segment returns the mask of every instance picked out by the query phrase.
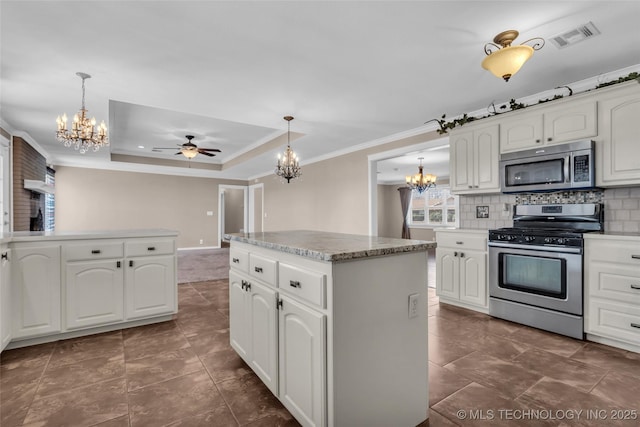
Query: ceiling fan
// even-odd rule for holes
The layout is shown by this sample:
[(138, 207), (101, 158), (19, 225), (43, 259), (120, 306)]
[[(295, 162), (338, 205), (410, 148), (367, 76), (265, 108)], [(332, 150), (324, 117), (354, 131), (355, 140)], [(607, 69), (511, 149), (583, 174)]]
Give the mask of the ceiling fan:
[[(177, 144), (179, 151), (175, 155), (183, 154), (186, 158), (190, 159), (194, 158), (197, 154), (201, 154), (206, 156), (213, 157), (216, 155), (211, 152), (221, 152), (221, 150), (217, 149), (198, 148), (198, 146), (190, 141), (195, 137), (192, 135), (186, 135), (188, 142), (181, 144)], [(174, 150), (176, 148), (162, 148), (154, 147), (153, 151), (165, 150), (166, 149)]]

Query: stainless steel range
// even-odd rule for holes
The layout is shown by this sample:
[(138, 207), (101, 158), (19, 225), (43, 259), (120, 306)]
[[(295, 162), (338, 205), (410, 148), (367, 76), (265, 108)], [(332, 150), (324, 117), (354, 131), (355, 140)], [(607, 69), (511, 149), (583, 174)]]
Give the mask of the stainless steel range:
[(583, 232), (603, 232), (603, 206), (599, 204), (554, 204), (550, 205), (517, 205), (514, 210), (514, 227), (489, 231), (489, 312), (492, 316), (573, 337), (583, 340)]

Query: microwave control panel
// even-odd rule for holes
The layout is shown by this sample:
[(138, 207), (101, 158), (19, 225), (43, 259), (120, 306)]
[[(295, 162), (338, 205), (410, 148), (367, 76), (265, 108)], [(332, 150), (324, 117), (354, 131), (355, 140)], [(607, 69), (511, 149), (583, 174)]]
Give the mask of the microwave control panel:
[(588, 182), (590, 179), (590, 154), (585, 154), (583, 155), (577, 155), (572, 158), (574, 159), (573, 166), (573, 172), (574, 182)]

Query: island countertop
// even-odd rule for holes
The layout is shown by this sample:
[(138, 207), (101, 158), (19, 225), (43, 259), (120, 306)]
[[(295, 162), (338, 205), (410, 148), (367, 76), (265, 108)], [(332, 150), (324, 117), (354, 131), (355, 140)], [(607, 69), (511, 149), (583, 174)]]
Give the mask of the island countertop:
[(225, 239), (249, 244), (322, 261), (335, 262), (367, 257), (381, 256), (404, 252), (423, 251), (436, 247), (436, 242), (430, 241), (400, 239), (361, 235), (304, 230), (250, 233), (237, 233), (225, 234)]

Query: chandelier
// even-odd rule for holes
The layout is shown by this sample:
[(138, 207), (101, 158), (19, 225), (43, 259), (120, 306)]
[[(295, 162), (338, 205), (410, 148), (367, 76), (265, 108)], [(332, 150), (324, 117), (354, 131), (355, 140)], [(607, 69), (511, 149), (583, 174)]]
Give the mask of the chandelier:
[(92, 77), (89, 74), (78, 72), (75, 74), (82, 79), (82, 105), (80, 111), (74, 115), (71, 130), (67, 129), (67, 118), (66, 113), (56, 118), (57, 127), (56, 138), (67, 147), (72, 146), (82, 154), (86, 153), (91, 147), (94, 151), (98, 151), (101, 147), (109, 145), (107, 134), (107, 126), (103, 120), (99, 126), (96, 126), (96, 120), (93, 116), (90, 120), (86, 115), (87, 111), (85, 107), (85, 80)]
[[(510, 77), (519, 71), (523, 64), (532, 56), (534, 51), (540, 50), (544, 46), (545, 42), (543, 38), (533, 38), (528, 40), (517, 46), (511, 46), (511, 43), (518, 37), (519, 32), (515, 30), (507, 30), (495, 36), (492, 43), (486, 43), (484, 49), (487, 56), (482, 63), (482, 67), (489, 71), (497, 77), (502, 78), (506, 81), (509, 81)], [(530, 46), (525, 44), (530, 42), (534, 43)]]
[(300, 177), (302, 175), (297, 156), (290, 147), (290, 121), (294, 119), (292, 116), (285, 116), (284, 119), (288, 122), (287, 143), (287, 147), (283, 155), (278, 154), (278, 158), (277, 165), (275, 169), (275, 174), (287, 180), (287, 184), (292, 179)]
[(406, 184), (413, 190), (417, 190), (420, 194), (429, 189), (436, 186), (435, 182), (437, 176), (430, 174), (423, 175), (423, 167), (422, 163), (423, 157), (419, 157), (420, 163), (418, 168), (419, 170), (418, 174), (411, 176), (412, 175), (406, 176)]

